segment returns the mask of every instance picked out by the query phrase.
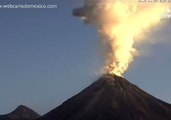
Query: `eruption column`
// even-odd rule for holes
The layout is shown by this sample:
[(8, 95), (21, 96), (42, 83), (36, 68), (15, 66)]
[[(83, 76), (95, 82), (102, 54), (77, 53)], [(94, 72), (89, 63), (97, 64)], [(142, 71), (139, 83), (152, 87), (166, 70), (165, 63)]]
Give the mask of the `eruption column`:
[(144, 35), (145, 31), (149, 31), (149, 30), (152, 26), (157, 25), (160, 21), (162, 15), (166, 11), (167, 7), (170, 4), (166, 3), (162, 3), (158, 2), (152, 3), (139, 3), (138, 1), (134, 0), (84, 0), (85, 3), (83, 7), (77, 8), (73, 11), (73, 15), (81, 17), (82, 20), (86, 23), (94, 25), (97, 29), (98, 32), (101, 40), (103, 44), (109, 46), (103, 51), (105, 51), (105, 55), (104, 55), (106, 60), (104, 68), (105, 72), (111, 73), (112, 74), (121, 75), (128, 69), (129, 65), (133, 60), (134, 56), (138, 54), (138, 50), (135, 49), (134, 46), (137, 43), (143, 40), (144, 39), (139, 39), (145, 36)]

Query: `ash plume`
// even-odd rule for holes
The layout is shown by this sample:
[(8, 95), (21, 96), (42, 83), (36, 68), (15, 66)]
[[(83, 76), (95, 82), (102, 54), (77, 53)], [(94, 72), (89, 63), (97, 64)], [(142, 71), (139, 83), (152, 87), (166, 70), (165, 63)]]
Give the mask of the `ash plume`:
[(138, 50), (133, 46), (137, 43), (143, 40), (139, 38), (144, 38), (144, 31), (149, 31), (149, 30), (152, 26), (157, 25), (160, 21), (161, 17), (164, 13), (166, 9), (169, 4), (167, 3), (162, 3), (158, 2), (154, 3), (141, 3), (135, 0), (84, 0), (84, 6), (82, 7), (77, 8), (73, 10), (73, 15), (79, 17), (87, 24), (91, 24), (96, 27), (100, 38), (100, 42), (101, 40), (103, 45), (105, 43), (108, 47), (104, 50), (105, 54), (105, 57), (106, 61), (104, 67), (105, 72), (112, 73), (112, 74), (121, 75), (128, 69), (129, 65), (133, 60), (134, 56), (138, 55)]

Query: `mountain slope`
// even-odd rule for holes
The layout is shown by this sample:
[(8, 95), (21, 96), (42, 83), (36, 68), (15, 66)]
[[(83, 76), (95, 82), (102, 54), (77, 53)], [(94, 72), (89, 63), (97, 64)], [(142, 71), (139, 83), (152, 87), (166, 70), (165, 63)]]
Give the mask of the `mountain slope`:
[(71, 98), (58, 107), (38, 119), (39, 120), (171, 120), (171, 105), (164, 102), (150, 95), (142, 90), (136, 86), (132, 84), (125, 79), (114, 75), (107, 74), (103, 76), (98, 80), (84, 90), (75, 96)]
[(40, 115), (31, 109), (25, 106), (21, 105), (19, 106), (15, 109), (15, 110), (8, 114), (4, 115), (0, 115), (0, 120), (33, 120), (39, 117), (40, 117)]

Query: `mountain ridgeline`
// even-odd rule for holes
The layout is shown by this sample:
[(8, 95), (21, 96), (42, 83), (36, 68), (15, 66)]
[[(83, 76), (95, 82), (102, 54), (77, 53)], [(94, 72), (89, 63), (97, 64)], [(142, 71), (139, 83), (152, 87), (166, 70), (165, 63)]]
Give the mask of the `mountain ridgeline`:
[(41, 116), (29, 108), (22, 105), (12, 112), (8, 114), (4, 115), (0, 115), (0, 120), (171, 120), (171, 105), (160, 100), (145, 92), (135, 85), (129, 82), (124, 78), (114, 75), (109, 74), (105, 74), (95, 82), (85, 89), (78, 94), (69, 99), (59, 106), (46, 114)]
[(40, 117), (40, 115), (31, 109), (25, 106), (21, 105), (19, 106), (15, 109), (15, 110), (10, 113), (4, 115), (0, 115), (0, 120), (33, 120)]

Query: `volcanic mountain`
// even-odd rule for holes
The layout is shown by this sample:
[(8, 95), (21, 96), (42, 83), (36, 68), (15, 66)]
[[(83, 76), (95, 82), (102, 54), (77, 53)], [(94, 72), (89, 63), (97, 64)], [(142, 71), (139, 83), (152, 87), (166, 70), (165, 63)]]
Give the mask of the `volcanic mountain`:
[(38, 119), (39, 120), (171, 120), (171, 105), (160, 100), (150, 95), (139, 88), (135, 85), (129, 82), (125, 79), (121, 77), (114, 75), (109, 74), (105, 74), (98, 80), (78, 94), (68, 100), (61, 105)]
[(4, 115), (0, 115), (0, 120), (33, 120), (39, 117), (40, 117), (40, 115), (31, 109), (25, 106), (21, 105), (19, 106), (15, 109), (15, 110), (8, 114)]

